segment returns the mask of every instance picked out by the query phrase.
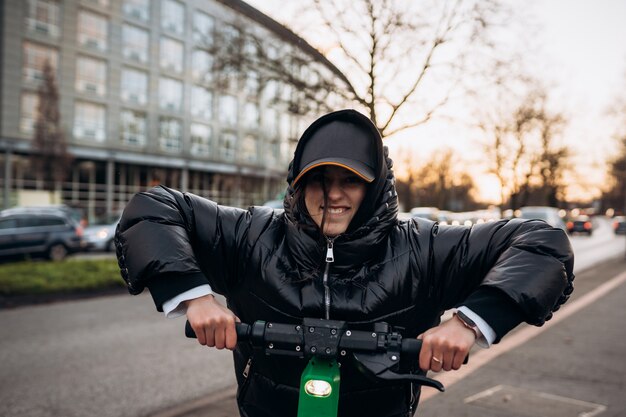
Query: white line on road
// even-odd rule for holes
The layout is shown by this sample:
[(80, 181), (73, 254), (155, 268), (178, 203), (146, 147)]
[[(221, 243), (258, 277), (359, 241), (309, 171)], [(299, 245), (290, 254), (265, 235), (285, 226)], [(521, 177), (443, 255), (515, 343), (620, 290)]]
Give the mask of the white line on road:
[[(565, 304), (557, 314), (549, 321), (541, 327), (531, 326), (524, 327), (519, 331), (503, 339), (501, 343), (492, 346), (488, 349), (480, 351), (472, 355), (469, 365), (465, 366), (458, 370), (440, 374), (434, 378), (443, 383), (446, 388), (468, 376), (481, 367), (497, 357), (517, 347), (547, 330), (553, 326), (594, 302), (622, 284), (626, 281), (626, 272), (624, 272), (608, 281), (571, 303)], [(439, 392), (433, 388), (424, 387), (419, 402), (423, 402), (437, 395)]]

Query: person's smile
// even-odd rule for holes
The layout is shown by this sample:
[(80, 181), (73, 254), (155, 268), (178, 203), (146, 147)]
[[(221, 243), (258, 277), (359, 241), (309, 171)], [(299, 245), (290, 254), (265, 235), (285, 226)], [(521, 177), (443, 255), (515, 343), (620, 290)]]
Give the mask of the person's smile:
[(305, 203), (310, 216), (318, 226), (322, 228), (322, 218), (324, 222), (323, 232), (326, 236), (333, 237), (345, 232), (361, 204), (367, 187), (365, 182), (349, 170), (335, 166), (326, 166), (311, 172), (307, 176), (305, 190)]

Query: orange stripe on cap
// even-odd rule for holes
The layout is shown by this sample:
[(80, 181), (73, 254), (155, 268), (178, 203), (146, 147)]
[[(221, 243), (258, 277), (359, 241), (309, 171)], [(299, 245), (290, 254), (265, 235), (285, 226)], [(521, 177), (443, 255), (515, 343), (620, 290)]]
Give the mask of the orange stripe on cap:
[(321, 162), (308, 167), (299, 173), (292, 183), (292, 186), (295, 186), (298, 181), (308, 172), (317, 167), (327, 165), (331, 165), (340, 167), (352, 172), (358, 176), (365, 181), (369, 183), (373, 182), (373, 178), (369, 178), (364, 175), (360, 172), (353, 168), (341, 163), (335, 162), (331, 162), (325, 161), (327, 162)]

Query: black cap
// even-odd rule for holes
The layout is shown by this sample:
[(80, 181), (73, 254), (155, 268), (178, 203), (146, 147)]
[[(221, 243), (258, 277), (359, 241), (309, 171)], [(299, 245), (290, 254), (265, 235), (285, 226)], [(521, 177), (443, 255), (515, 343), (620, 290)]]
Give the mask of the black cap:
[(361, 126), (344, 120), (335, 120), (320, 127), (314, 132), (304, 145), (299, 164), (301, 168), (293, 181), (292, 186), (309, 171), (319, 166), (332, 165), (341, 167), (353, 172), (368, 183), (374, 181), (377, 154), (375, 144), (372, 138), (372, 134)]

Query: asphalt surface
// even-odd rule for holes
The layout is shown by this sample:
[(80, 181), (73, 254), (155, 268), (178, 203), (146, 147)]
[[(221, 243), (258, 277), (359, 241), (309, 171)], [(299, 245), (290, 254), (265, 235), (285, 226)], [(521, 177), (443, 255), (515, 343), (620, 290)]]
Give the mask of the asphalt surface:
[(204, 348), (183, 336), (184, 320), (169, 320), (156, 312), (150, 296), (143, 294), (136, 297), (125, 295), (110, 296), (93, 299), (0, 310), (0, 417), (134, 417), (150, 415), (161, 409), (202, 397), (208, 392), (219, 391), (234, 384), (231, 353)]
[[(626, 325), (626, 306), (626, 284), (622, 284), (605, 296), (558, 323), (522, 345), (499, 356), (447, 389), (445, 393), (435, 395), (420, 404), (416, 414), (420, 417), (581, 417), (626, 417)], [(238, 416), (232, 387), (203, 398), (157, 413), (152, 417), (225, 417)], [(626, 270), (626, 259), (618, 258), (582, 272), (576, 279), (576, 288), (570, 304)], [(515, 330), (520, 331), (529, 326), (524, 325)]]
[[(0, 310), (0, 417), (98, 416), (111, 417), (235, 416), (232, 361), (229, 352), (203, 348), (182, 336), (183, 319), (168, 320), (155, 310), (150, 297), (146, 294), (139, 296), (119, 295)], [(626, 239), (615, 237), (605, 224), (601, 223), (593, 237), (573, 237), (578, 271), (616, 256), (623, 257)], [(607, 265), (579, 273), (574, 298), (583, 294), (590, 288), (615, 275)], [(466, 382), (458, 382), (443, 395), (424, 402), (421, 408), (423, 416), (430, 404), (440, 404), (443, 410)], [(608, 322), (603, 316), (592, 316), (591, 329), (604, 329)], [(463, 409), (481, 408), (497, 395), (466, 405)], [(569, 369), (579, 365), (564, 359), (554, 363)], [(471, 381), (490, 369), (491, 363), (466, 379)], [(606, 336), (615, 335), (615, 347), (624, 334), (612, 329)], [(623, 313), (623, 307), (619, 304), (609, 307), (610, 314)], [(469, 385), (468, 394), (480, 393), (485, 387)], [(574, 349), (565, 344), (561, 352), (567, 357)], [(497, 376), (487, 381), (493, 386), (503, 383)], [(597, 386), (587, 388), (582, 382), (575, 382), (594, 395)], [(603, 347), (611, 348), (613, 342), (598, 338)], [(510, 389), (503, 396), (510, 399), (517, 391)], [(616, 355), (622, 355), (625, 351), (622, 344)], [(590, 396), (575, 396), (588, 402)], [(605, 415), (613, 411), (615, 405), (610, 405)], [(624, 265), (618, 263), (615, 269), (626, 269)], [(617, 368), (618, 375), (626, 374), (623, 369)], [(558, 326), (571, 322), (570, 317)], [(616, 360), (615, 365), (620, 366), (623, 361)], [(624, 328), (612, 323), (615, 329)], [(536, 344), (534, 340), (523, 346)], [(620, 389), (625, 392), (622, 379)], [(595, 305), (587, 309), (592, 312)]]

